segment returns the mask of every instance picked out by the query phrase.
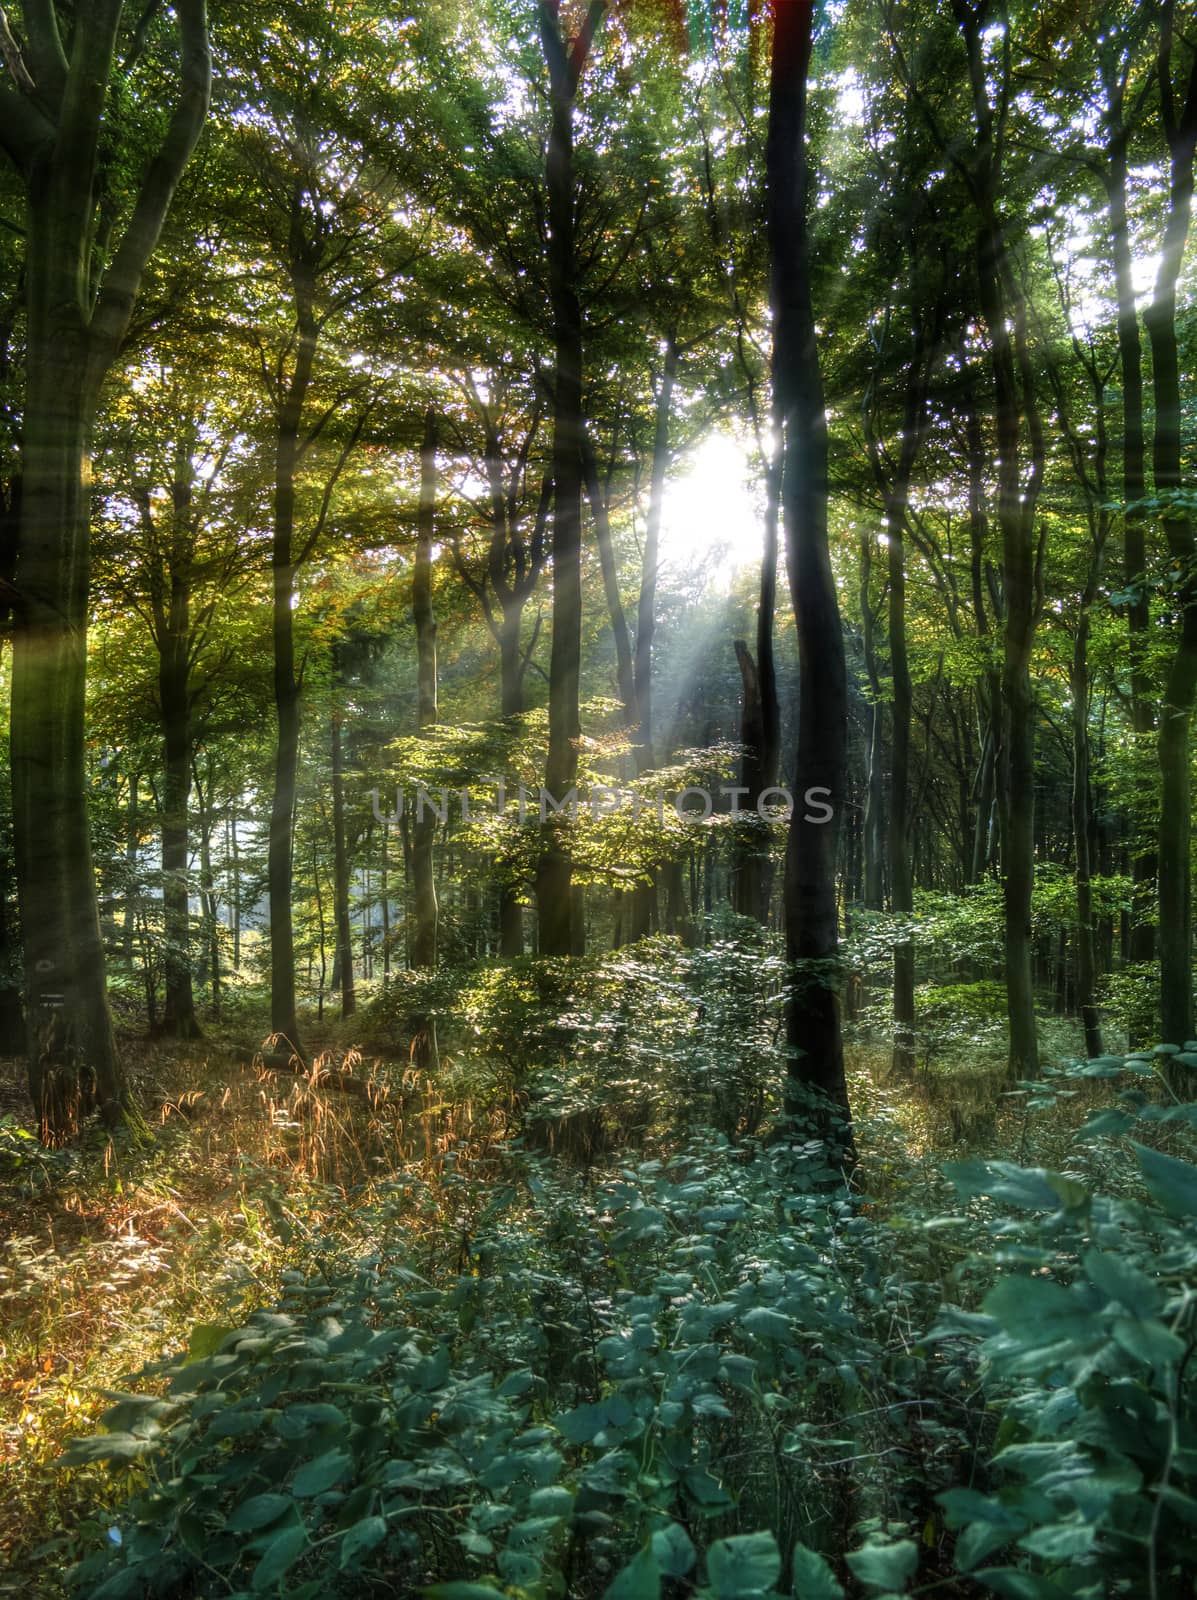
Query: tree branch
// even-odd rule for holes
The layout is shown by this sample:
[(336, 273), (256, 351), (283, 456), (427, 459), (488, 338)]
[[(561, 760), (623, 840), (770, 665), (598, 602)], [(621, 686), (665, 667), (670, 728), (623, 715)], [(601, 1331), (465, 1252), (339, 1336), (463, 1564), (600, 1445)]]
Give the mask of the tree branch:
[(0, 144), (22, 176), (28, 180), (38, 153), (52, 143), (54, 135), (53, 126), (31, 101), (19, 94), (8, 84), (0, 84)]
[(57, 113), (62, 104), (68, 77), (68, 64), (59, 29), (53, 0), (24, 0), (23, 10), (37, 90), (53, 112)]
[(205, 0), (177, 0), (180, 58), (180, 94), (165, 137), (146, 174), (132, 216), (99, 293), (91, 323), (92, 343), (89, 380), (97, 385), (126, 332), (145, 268), (159, 238), (174, 192), (199, 137), (208, 111), (212, 73)]
[(6, 14), (0, 9), (0, 55), (20, 90), (26, 94), (36, 93), (36, 85), (23, 58), (20, 47), (12, 33)]

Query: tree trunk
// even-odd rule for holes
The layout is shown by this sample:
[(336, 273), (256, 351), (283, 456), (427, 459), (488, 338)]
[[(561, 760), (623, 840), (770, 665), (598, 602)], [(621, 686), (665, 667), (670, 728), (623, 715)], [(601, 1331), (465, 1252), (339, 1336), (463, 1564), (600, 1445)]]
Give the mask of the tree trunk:
[(191, 785), (191, 744), (188, 648), (189, 644), (189, 587), (184, 568), (171, 563), (169, 615), (159, 643), (159, 695), (164, 751), (161, 833), (164, 928), (164, 1001), (159, 1030), (164, 1036), (182, 1039), (197, 1039), (203, 1036), (195, 1012), (190, 948), (188, 799)]
[(200, 895), (202, 908), (212, 1015), (219, 1020), (221, 1000), (221, 973), (218, 913), (219, 905), (212, 865), (211, 842), (214, 820), (212, 767), (209, 761), (209, 774), (206, 789), (201, 784), (197, 770), (195, 774), (195, 784), (199, 813)]
[[(1034, 537), (1035, 508), (1043, 480), (1045, 453), (1026, 344), (1026, 304), (1011, 271), (1004, 223), (998, 212), (1002, 144), (995, 136), (996, 115), (990, 103), (991, 86), (984, 62), (982, 18), (965, 0), (952, 0), (952, 8), (965, 44), (975, 124), (975, 156), (971, 181), (977, 216), (977, 266), (980, 309), (989, 339), (997, 453), (997, 516), (1001, 539), (1005, 618), (1001, 672), (1002, 720), (998, 767), (1010, 1075), (1016, 1079), (1034, 1078), (1039, 1068), (1033, 985), (1031, 928), (1034, 855), (1035, 706), (1029, 669), (1041, 600), (1042, 562)], [(1025, 421), (1033, 457), (1025, 487), (1021, 472), (1021, 438)]]
[[(331, 781), (334, 843), (334, 918), (337, 964), (340, 986), (342, 1019), (352, 1016), (356, 1009), (350, 911), (350, 870), (346, 842), (343, 765), (344, 760), (342, 716), (339, 709), (334, 709), (331, 719)], [(322, 946), (321, 961), (322, 987), (325, 959)]]
[(296, 480), (301, 422), (314, 367), (318, 329), (313, 309), (313, 287), (297, 262), (292, 262), (297, 331), (295, 363), (277, 417), (272, 554), (272, 595), (273, 679), (277, 724), (277, 742), (269, 829), (267, 870), (271, 961), (271, 1027), (297, 1055), (303, 1055), (297, 1017), (293, 919), (293, 841), (300, 731), (300, 686), (295, 667), (294, 608), (296, 593)]
[[(838, 922), (835, 875), (841, 814), (846, 788), (847, 689), (843, 640), (828, 547), (826, 418), (812, 307), (807, 220), (808, 172), (806, 145), (807, 74), (812, 44), (814, 6), (795, 0), (775, 12), (766, 161), (773, 331), (774, 404), (782, 442), (781, 506), (800, 660), (795, 807), (790, 827), (785, 869), (786, 944), (791, 973), (787, 1012), (788, 1072), (785, 1107), (790, 1122), (811, 1126), (847, 1154), (852, 1143), (839, 1014)], [(801, 796), (814, 786), (824, 791), (831, 817), (807, 809)]]
[(637, 698), (635, 656), (619, 584), (619, 578), (607, 503), (603, 493), (594, 449), (588, 435), (583, 436), (583, 471), (595, 532), (595, 536), (616, 657), (616, 678), (623, 711), (623, 725), (629, 729), (638, 728), (640, 721), (640, 711)]
[(1188, 235), (1194, 186), (1194, 150), (1197, 143), (1197, 52), (1193, 55), (1184, 108), (1176, 118), (1171, 77), (1173, 6), (1168, 3), (1163, 12), (1158, 68), (1163, 122), (1171, 158), (1169, 209), (1153, 298), (1144, 316), (1151, 346), (1155, 420), (1153, 447), (1153, 482), (1174, 571), (1173, 601), (1180, 612), (1179, 635), (1165, 685), (1159, 732), (1161, 795), (1159, 834), (1159, 921), (1161, 1025), (1163, 1041), (1183, 1045), (1194, 1035), (1191, 891), (1191, 811), (1189, 732), (1197, 680), (1197, 538), (1183, 498), (1181, 389), (1176, 321), (1176, 289)]
[(43, 1138), (59, 1141), (71, 1136), (88, 1104), (97, 1103), (106, 1122), (147, 1132), (117, 1058), (105, 990), (104, 962), (88, 827), (83, 739), (90, 554), (90, 448), (100, 386), (123, 342), (146, 266), (206, 115), (211, 74), (204, 0), (180, 0), (175, 9), (180, 39), (180, 94), (123, 233), (97, 275), (95, 212), (102, 134), (122, 0), (92, 0), (76, 17), (71, 59), (44, 37), (32, 57), (37, 80), (28, 95), (9, 89), (0, 138), (26, 189), (26, 386), (23, 422), (23, 487), (17, 575), (20, 615), (14, 641), (11, 749), (15, 862), (23, 939), (30, 1089)]
[(391, 977), (391, 932), (389, 886), (389, 824), (385, 820), (382, 825), (380, 847), (380, 888), (382, 919), (383, 971), (384, 983)]
[(231, 908), (233, 924), (233, 968), (235, 973), (239, 973), (241, 964), (241, 930), (242, 908), (240, 854), (237, 830), (239, 819), (240, 793), (233, 800), (229, 832), (230, 852), (232, 864), (232, 904)]
[[(913, 695), (907, 645), (905, 536), (910, 483), (923, 434), (928, 340), (924, 307), (913, 307), (915, 323), (905, 390), (897, 461), (889, 471), (880, 441), (865, 409), (865, 426), (870, 458), (884, 504), (888, 582), (888, 623), (892, 693), (892, 750), (889, 800), (888, 857), (891, 909), (896, 917), (909, 921), (913, 914), (913, 880), (911, 864), (911, 732)], [(894, 1027), (892, 1067), (899, 1076), (910, 1077), (915, 1067), (915, 957), (913, 941), (906, 935), (894, 945), (892, 1010)], [(912, 268), (917, 258), (914, 222), (908, 228), (908, 253)]]
[(634, 661), (635, 691), (639, 728), (637, 770), (642, 773), (651, 769), (653, 762), (653, 732), (652, 663), (656, 616), (656, 590), (659, 562), (660, 531), (666, 478), (670, 459), (669, 432), (678, 361), (676, 338), (672, 330), (667, 337), (662, 374), (657, 396), (650, 488), (637, 615)]
[[(995, 665), (989, 665), (977, 685), (977, 702), (980, 754), (976, 779), (976, 808), (969, 881), (978, 885), (995, 863), (994, 815), (1001, 706), (1000, 673)], [(987, 653), (991, 631), (986, 598), (987, 554), (989, 523), (985, 501), (985, 450), (975, 390), (971, 383), (965, 394), (965, 429), (968, 475), (968, 505), (971, 595), (977, 638)]]
[[(1110, 131), (1105, 181), (1117, 300), (1117, 328), (1122, 391), (1123, 522), (1124, 584), (1133, 597), (1126, 607), (1130, 669), (1131, 726), (1138, 755), (1142, 758), (1154, 732), (1153, 694), (1147, 663), (1150, 621), (1146, 574), (1147, 563), (1143, 501), (1146, 494), (1142, 356), (1127, 213), (1129, 132), (1123, 121), (1125, 85), (1116, 77), (1107, 82), (1107, 125)], [(1156, 940), (1153, 919), (1157, 866), (1156, 853), (1151, 844), (1138, 844), (1131, 854), (1132, 902), (1128, 957), (1134, 963), (1147, 963), (1155, 958)], [(1141, 794), (1143, 816), (1154, 810), (1154, 796)], [(1144, 772), (1138, 786), (1150, 788), (1150, 775)], [(1132, 1038), (1132, 1045), (1147, 1042)]]
[[(671, 329), (667, 336), (662, 373), (657, 395), (648, 511), (642, 561), (634, 655), (635, 696), (638, 730), (635, 749), (637, 775), (644, 775), (654, 767), (652, 670), (656, 617), (656, 592), (659, 562), (660, 532), (665, 485), (670, 459), (670, 423), (678, 362), (676, 335)], [(648, 937), (658, 919), (657, 886), (655, 880), (638, 883), (632, 893), (630, 940), (635, 941)]]
[[(905, 499), (907, 483), (897, 484), (887, 507), (889, 590), (889, 636), (893, 693), (892, 716), (892, 746), (888, 848), (891, 908), (895, 916), (909, 921), (913, 914), (913, 884), (910, 855), (910, 753), (912, 690), (906, 638)], [(915, 1067), (915, 971), (914, 944), (908, 936), (895, 943), (893, 954), (893, 1072), (909, 1078)]]
[(871, 600), (872, 536), (867, 526), (860, 539), (860, 573), (859, 596), (863, 657), (868, 681), (866, 775), (861, 847), (862, 859), (862, 901), (865, 909), (881, 911), (884, 905), (884, 817), (885, 801), (884, 766), (882, 745), (884, 720), (881, 702), (881, 688), (875, 637), (875, 622)]
[[(8, 819), (11, 815), (11, 788), (6, 784), (1, 803), (5, 819), (0, 844), (0, 1056), (22, 1056), (26, 1050), (25, 1026), (21, 995), (20, 966), (20, 941), (16, 936), (10, 906), (10, 897), (14, 879)], [(15, 475), (8, 484), (0, 512), (0, 660), (10, 621), (19, 527), (20, 477)]]
[(312, 867), (313, 887), (316, 904), (319, 960), (319, 981), (317, 991), (317, 1019), (322, 1023), (324, 1014), (324, 1000), (327, 978), (327, 952), (326, 923), (323, 891), (320, 879), (318, 853), (315, 840), (312, 842)]
[(1070, 673), (1073, 745), (1072, 817), (1074, 842), (1077, 907), (1076, 952), (1077, 961), (1076, 994), (1084, 1032), (1086, 1054), (1090, 1059), (1104, 1054), (1102, 1031), (1095, 1001), (1096, 969), (1093, 915), (1091, 840), (1092, 809), (1089, 732), (1090, 681), (1088, 659), (1090, 618), (1088, 606), (1083, 606), (1077, 627)]
[(737, 913), (767, 925), (772, 886), (769, 824), (758, 814), (758, 801), (770, 784), (765, 783), (766, 743), (764, 693), (756, 660), (743, 640), (733, 641), (741, 676), (741, 700), (740, 741), (744, 753), (741, 759), (739, 809), (742, 815), (735, 827), (732, 875), (732, 904)]
[[(605, 8), (604, 0), (592, 0), (576, 39), (566, 40), (558, 0), (541, 0), (539, 11), (541, 41), (550, 79), (550, 124), (546, 160), (549, 235), (548, 267), (554, 343), (552, 564), (553, 570), (553, 625), (550, 663), (549, 742), (544, 785), (554, 804), (563, 805), (575, 787), (580, 733), (579, 690), (582, 604), (581, 583), (582, 390), (583, 329), (575, 257), (575, 194), (573, 111), (579, 80)], [(539, 952), (545, 956), (566, 956), (578, 948), (582, 934), (575, 924), (578, 899), (573, 894), (567, 815), (555, 813), (546, 819), (536, 877)]]
[[(432, 557), (437, 489), (437, 433), (434, 413), (430, 407), (426, 415), (421, 455), (421, 480), (412, 603), (417, 642), (418, 724), (422, 733), (436, 725), (438, 714), (438, 696), (436, 639), (437, 632), (432, 599)], [(412, 845), (415, 926), (411, 964), (417, 968), (432, 968), (436, 966), (439, 912), (433, 854), (438, 817), (429, 806), (413, 820)]]
[(28, 376), (23, 430), (24, 488), (18, 580), (22, 614), (14, 636), (11, 736), (14, 839), (30, 1042), (29, 1085), (42, 1137), (59, 1143), (76, 1133), (83, 1115), (97, 1101), (108, 1124), (141, 1121), (117, 1058), (106, 998), (104, 964), (87, 814), (84, 727), (90, 524), (90, 450), (95, 398), (84, 385), (87, 345), (78, 296), (64, 278), (62, 205), (84, 197), (58, 196), (58, 206), (30, 206)]

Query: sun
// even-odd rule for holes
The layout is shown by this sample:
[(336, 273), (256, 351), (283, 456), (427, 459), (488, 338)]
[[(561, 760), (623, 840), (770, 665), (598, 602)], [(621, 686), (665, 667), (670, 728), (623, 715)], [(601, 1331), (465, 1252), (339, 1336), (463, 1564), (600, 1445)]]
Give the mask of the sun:
[(705, 575), (707, 584), (726, 589), (742, 569), (760, 561), (762, 549), (763, 490), (746, 443), (723, 431), (714, 431), (683, 458), (666, 484), (662, 510), (661, 541), (661, 567), (682, 574)]

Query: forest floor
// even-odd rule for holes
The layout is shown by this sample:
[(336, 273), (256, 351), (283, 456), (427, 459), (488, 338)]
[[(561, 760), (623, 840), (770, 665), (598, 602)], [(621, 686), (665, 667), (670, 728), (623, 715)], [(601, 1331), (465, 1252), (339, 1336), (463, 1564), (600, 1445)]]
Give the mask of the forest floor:
[[(21, 1089), (21, 1063), (0, 1062), (0, 1430), (0, 1594), (63, 1595), (62, 1575), (104, 1532), (123, 1491), (113, 1474), (110, 1502), (95, 1472), (60, 1469), (56, 1460), (68, 1440), (91, 1431), (113, 1392), (127, 1390), (144, 1364), (191, 1348), (206, 1328), (227, 1326), (277, 1299), (284, 1273), (310, 1269), (313, 1253), (355, 1251), (355, 1216), (372, 1184), (406, 1171), (435, 1199), (446, 1152), (455, 1147), (497, 1154), (505, 1119), (449, 1103), (408, 1064), (340, 1058), (355, 1086), (347, 1092), (336, 1069), (323, 1083), (266, 1069), (220, 1036), (189, 1046), (126, 1042), (125, 1052), (142, 1102), (158, 1128), (150, 1148), (119, 1148), (98, 1133), (67, 1151), (44, 1151), (32, 1137)], [(855, 1046), (848, 1055), (853, 1098), (861, 1117), (862, 1173), (878, 1213), (898, 1204), (946, 1159), (971, 1151), (1029, 1158), (1024, 1102), (1004, 1099), (1001, 1069), (983, 1061), (968, 1071), (924, 1073), (911, 1085), (885, 1081), (883, 1051)], [(1072, 1130), (1106, 1089), (1095, 1082), (1051, 1121), (1058, 1162), (1066, 1162)], [(389, 1085), (383, 1096), (359, 1092), (364, 1080)], [(1050, 1166), (1052, 1154), (1039, 1143), (1033, 1157)]]

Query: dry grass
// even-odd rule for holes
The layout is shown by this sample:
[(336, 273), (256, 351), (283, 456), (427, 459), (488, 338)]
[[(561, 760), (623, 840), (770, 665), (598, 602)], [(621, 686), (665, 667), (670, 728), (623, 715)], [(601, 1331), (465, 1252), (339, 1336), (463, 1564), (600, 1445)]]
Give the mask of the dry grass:
[[(56, 1470), (55, 1461), (67, 1439), (88, 1431), (107, 1403), (104, 1391), (125, 1388), (144, 1363), (185, 1347), (196, 1324), (227, 1324), (277, 1297), (281, 1273), (304, 1263), (308, 1239), (333, 1229), (351, 1246), (355, 1216), (375, 1183), (414, 1167), (433, 1182), (439, 1156), (465, 1139), (481, 1154), (506, 1131), (501, 1115), (476, 1116), (471, 1106), (446, 1100), (411, 1063), (367, 1065), (354, 1051), (336, 1060), (326, 1052), (301, 1074), (270, 1068), (261, 1056), (238, 1063), (212, 1048), (140, 1044), (125, 1053), (143, 1105), (160, 1126), (160, 1137), (149, 1151), (98, 1142), (49, 1154), (30, 1144), (19, 1160), (0, 1165), (0, 1443), (0, 1594), (33, 1593), (50, 1596), (64, 1592), (59, 1579), (110, 1509), (95, 1502), (97, 1476)], [(6, 1087), (0, 1115), (24, 1116), (23, 1095)], [(6, 1086), (19, 1082), (19, 1062), (4, 1073)]]
[[(125, 1052), (143, 1105), (160, 1124), (160, 1137), (149, 1151), (101, 1142), (56, 1153), (29, 1152), (6, 1170), (0, 1144), (0, 1208), (7, 1234), (0, 1244), (0, 1574), (0, 1594), (63, 1595), (61, 1577), (89, 1539), (108, 1525), (111, 1506), (97, 1500), (98, 1474), (58, 1470), (55, 1462), (66, 1440), (89, 1430), (107, 1403), (104, 1391), (125, 1388), (144, 1363), (184, 1349), (196, 1324), (228, 1325), (278, 1296), (282, 1272), (311, 1267), (311, 1240), (334, 1237), (340, 1250), (364, 1254), (372, 1245), (364, 1220), (377, 1185), (411, 1177), (436, 1204), (443, 1156), (452, 1149), (483, 1165), (510, 1130), (511, 1104), (475, 1104), (447, 1060), (435, 1083), (411, 1062), (365, 1062), (357, 1052), (320, 1055), (309, 1070), (290, 1071), (285, 1054), (236, 1058), (215, 1048), (139, 1044)], [(909, 1083), (889, 1079), (885, 1052), (856, 1045), (847, 1058), (853, 1102), (866, 1125), (860, 1177), (872, 1200), (889, 1210), (921, 1184), (939, 1185), (938, 1161), (973, 1148), (987, 1154), (1025, 1155), (1030, 1124), (1024, 1101), (1006, 1098), (1002, 1069), (982, 1059), (966, 1070), (922, 1071)], [(1065, 1165), (1077, 1125), (1111, 1091), (1098, 1081), (1036, 1121), (1034, 1161)], [(23, 1115), (23, 1096), (15, 1088), (0, 1093), (0, 1114)], [(1041, 1133), (1058, 1149), (1059, 1160), (1045, 1158)], [(113, 1506), (128, 1486), (112, 1482)], [(19, 1080), (14, 1062), (4, 1082)]]

